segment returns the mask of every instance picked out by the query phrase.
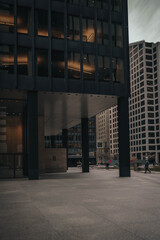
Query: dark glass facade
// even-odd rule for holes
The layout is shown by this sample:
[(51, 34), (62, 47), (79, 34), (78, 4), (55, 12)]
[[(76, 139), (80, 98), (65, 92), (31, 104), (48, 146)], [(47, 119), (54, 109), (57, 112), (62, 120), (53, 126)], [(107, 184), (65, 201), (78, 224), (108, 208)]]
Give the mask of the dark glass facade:
[[(102, 82), (118, 82), (124, 84), (124, 47), (123, 14), (123, 2), (120, 0), (112, 0), (110, 4), (108, 0), (102, 1), (86, 0), (50, 1), (51, 8), (44, 4), (43, 7), (38, 8), (38, 1), (35, 0), (35, 8), (32, 4), (30, 0), (26, 6), (19, 4), (15, 10), (15, 4), (4, 3), (4, 1), (0, 1), (0, 33), (6, 32), (11, 33), (11, 38), (15, 39), (8, 46), (8, 56), (10, 72), (23, 75), (42, 77), (48, 77), (48, 81), (55, 81), (50, 78), (64, 78), (67, 83), (72, 79), (76, 79), (81, 81), (81, 85), (84, 86), (83, 81), (93, 81), (102, 84)], [(3, 65), (7, 65), (7, 59), (1, 58), (1, 72), (5, 73)], [(22, 59), (22, 54), (25, 59), (25, 64), (17, 59)], [(6, 43), (1, 40), (0, 43), (2, 49)], [(109, 3), (112, 10), (113, 11), (109, 12)], [(84, 9), (88, 6), (87, 11)], [(111, 17), (111, 23), (109, 20)], [(12, 64), (16, 67), (11, 66)]]
[[(78, 102), (78, 113), (86, 112), (83, 114), (79, 114), (75, 123), (82, 121), (82, 129), (83, 135), (82, 142), (82, 154), (86, 154), (85, 159), (87, 159), (88, 146), (88, 135), (86, 135), (87, 119), (100, 111), (100, 102), (96, 109), (92, 105), (92, 97), (101, 99), (106, 96), (111, 101), (111, 95), (114, 100), (117, 98), (126, 98), (119, 102), (120, 106), (126, 107), (126, 104), (129, 93), (128, 48), (128, 31), (127, 0), (51, 0), (47, 1), (41, 0), (14, 1), (8, 0), (0, 0), (0, 89), (7, 91), (6, 98), (13, 97), (8, 89), (16, 92), (18, 98), (24, 94), (27, 105), (25, 108), (26, 114), (23, 119), (27, 118), (28, 130), (26, 144), (30, 179), (38, 179), (38, 173), (39, 150), (38, 139), (38, 102), (40, 94), (43, 99), (46, 92), (48, 99), (53, 95), (60, 94), (62, 99), (56, 103), (62, 102), (63, 109), (61, 113), (68, 111), (67, 106), (70, 94), (80, 95)], [(70, 114), (70, 120), (61, 115), (61, 121), (66, 121), (66, 128), (72, 127), (68, 123), (73, 121)], [(127, 146), (128, 142), (120, 141)], [(123, 161), (128, 158), (122, 157)], [(125, 115), (127, 120), (127, 109)], [(125, 137), (127, 141), (127, 130)], [(58, 131), (62, 130), (58, 127)]]
[[(72, 166), (76, 166), (77, 162), (82, 159), (82, 153), (81, 134), (81, 124), (76, 125), (76, 126), (69, 129), (68, 130), (68, 153), (69, 165)], [(96, 117), (93, 117), (88, 120), (88, 124), (89, 144), (89, 151), (90, 163), (95, 165), (96, 161)], [(45, 147), (48, 148), (62, 148), (62, 134), (60, 134), (56, 136), (46, 136), (45, 139)]]

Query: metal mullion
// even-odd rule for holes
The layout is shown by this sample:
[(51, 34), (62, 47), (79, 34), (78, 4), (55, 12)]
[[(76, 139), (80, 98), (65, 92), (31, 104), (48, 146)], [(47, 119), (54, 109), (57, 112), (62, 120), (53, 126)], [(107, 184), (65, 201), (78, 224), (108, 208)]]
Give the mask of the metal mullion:
[(14, 3), (14, 73), (16, 77), (16, 88), (18, 88), (18, 82), (17, 67), (17, 0), (15, 0)]
[(95, 55), (95, 81), (97, 90), (99, 93), (99, 86), (98, 71), (98, 49), (97, 34), (97, 6), (95, 2), (94, 9), (94, 25), (95, 39), (95, 43), (94, 41), (95, 47), (95, 52), (96, 50)]
[(53, 90), (52, 74), (52, 41), (51, 26), (51, 10), (52, 12), (51, 7), (51, 0), (49, 0), (48, 3), (48, 40), (49, 44), (48, 49), (49, 50), (48, 55), (48, 74), (50, 81), (50, 89)]
[(113, 74), (112, 59), (112, 28), (111, 13), (111, 0), (109, 0), (108, 3), (109, 18), (108, 24), (109, 36), (109, 46), (111, 46), (110, 49), (110, 78), (113, 83), (113, 76), (112, 72)]
[(35, 0), (32, 0), (31, 16), (32, 22), (32, 33), (31, 37), (32, 41), (32, 75), (34, 83), (33, 88), (36, 89), (36, 70), (37, 60), (35, 52), (35, 11), (34, 13), (35, 9)]
[(81, 0), (80, 1), (80, 17), (79, 21), (80, 27), (80, 65), (81, 71), (80, 71), (81, 87), (82, 94), (84, 91), (84, 82), (83, 67), (83, 61), (84, 59), (83, 46), (82, 30), (82, 13), (81, 9), (82, 11), (81, 4)]
[(69, 85), (68, 80), (68, 72), (67, 65), (68, 55), (68, 51), (67, 36), (67, 25), (68, 27), (67, 20), (67, 0), (64, 1), (65, 5), (64, 20), (64, 33), (65, 49), (64, 53), (65, 57), (64, 55), (65, 61), (65, 90), (67, 93), (68, 89), (68, 83)]

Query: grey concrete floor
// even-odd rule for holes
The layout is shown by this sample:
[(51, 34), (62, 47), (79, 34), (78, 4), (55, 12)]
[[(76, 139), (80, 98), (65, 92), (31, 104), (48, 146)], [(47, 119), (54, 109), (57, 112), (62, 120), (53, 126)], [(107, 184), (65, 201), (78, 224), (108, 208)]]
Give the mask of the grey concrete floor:
[(88, 173), (81, 173), (81, 169), (75, 168), (69, 169), (68, 173), (58, 174), (51, 174), (44, 176), (39, 180), (30, 181), (26, 179), (4, 180), (0, 180), (0, 239), (3, 240), (143, 240), (160, 240), (160, 173), (143, 174), (131, 171), (132, 178), (118, 178), (118, 170), (93, 169)]

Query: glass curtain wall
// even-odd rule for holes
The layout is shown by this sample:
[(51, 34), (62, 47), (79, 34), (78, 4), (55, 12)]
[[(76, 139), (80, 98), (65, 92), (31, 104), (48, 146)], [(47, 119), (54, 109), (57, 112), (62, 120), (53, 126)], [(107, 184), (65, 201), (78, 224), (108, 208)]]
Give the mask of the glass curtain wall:
[(0, 45), (0, 72), (4, 73), (13, 74), (14, 72), (14, 47), (9, 45)]
[(94, 42), (95, 40), (95, 34), (94, 21), (93, 19), (85, 18), (83, 18), (82, 21), (82, 38), (84, 42)]
[(17, 10), (17, 32), (23, 34), (27, 34), (31, 35), (32, 28), (31, 25), (31, 9), (26, 7), (18, 7)]
[(63, 13), (53, 12), (52, 13), (51, 22), (52, 30), (51, 28), (52, 34), (52, 38), (64, 39), (64, 15)]
[(4, 3), (0, 3), (0, 31), (3, 32), (14, 32), (14, 6), (9, 4)]
[(31, 77), (32, 73), (32, 57), (31, 50), (30, 48), (22, 47), (18, 47), (17, 62), (17, 73), (23, 75), (30, 75)]
[(35, 27), (36, 35), (41, 36), (48, 37), (48, 12), (43, 10), (36, 10), (35, 15)]
[(64, 55), (64, 51), (59, 51), (53, 50), (52, 53), (52, 75), (53, 77), (64, 78), (65, 66)]
[(109, 57), (99, 56), (98, 57), (98, 77), (100, 81), (109, 81), (111, 80), (110, 75), (110, 59)]
[(36, 72), (37, 76), (48, 76), (48, 50), (42, 49), (36, 49), (37, 64), (36, 65)]
[(80, 39), (80, 28), (79, 17), (72, 16), (68, 16), (68, 25), (67, 30), (68, 30), (67, 34), (67, 38), (70, 40), (79, 41)]
[(80, 74), (81, 70), (80, 65), (80, 55), (79, 53), (69, 52), (68, 53), (68, 61), (67, 63), (68, 67), (67, 65), (68, 69), (68, 78), (79, 79), (80, 79)]
[(102, 44), (105, 45), (109, 44), (109, 30), (108, 23), (103, 21), (97, 20), (97, 40), (98, 44)]
[(95, 55), (84, 54), (83, 59), (83, 78), (86, 80), (95, 80)]
[(124, 82), (124, 68), (123, 59), (117, 58), (113, 58), (112, 61), (112, 71), (113, 69), (112, 77), (114, 82), (118, 82), (123, 84)]

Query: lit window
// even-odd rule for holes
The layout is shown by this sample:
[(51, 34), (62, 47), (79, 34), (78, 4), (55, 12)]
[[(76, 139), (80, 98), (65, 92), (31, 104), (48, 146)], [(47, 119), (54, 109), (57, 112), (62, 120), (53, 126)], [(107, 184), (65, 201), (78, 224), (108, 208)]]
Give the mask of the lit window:
[(14, 73), (14, 48), (13, 46), (5, 45), (1, 45), (0, 48), (0, 72), (7, 73)]
[(31, 9), (24, 7), (18, 7), (17, 12), (17, 31), (18, 33), (27, 34), (31, 34)]
[(94, 25), (94, 21), (91, 19), (84, 18), (86, 19), (82, 19), (82, 37), (84, 42), (94, 42), (95, 40), (95, 34)]
[(0, 3), (0, 31), (3, 32), (14, 32), (14, 10), (13, 5), (2, 3)]

